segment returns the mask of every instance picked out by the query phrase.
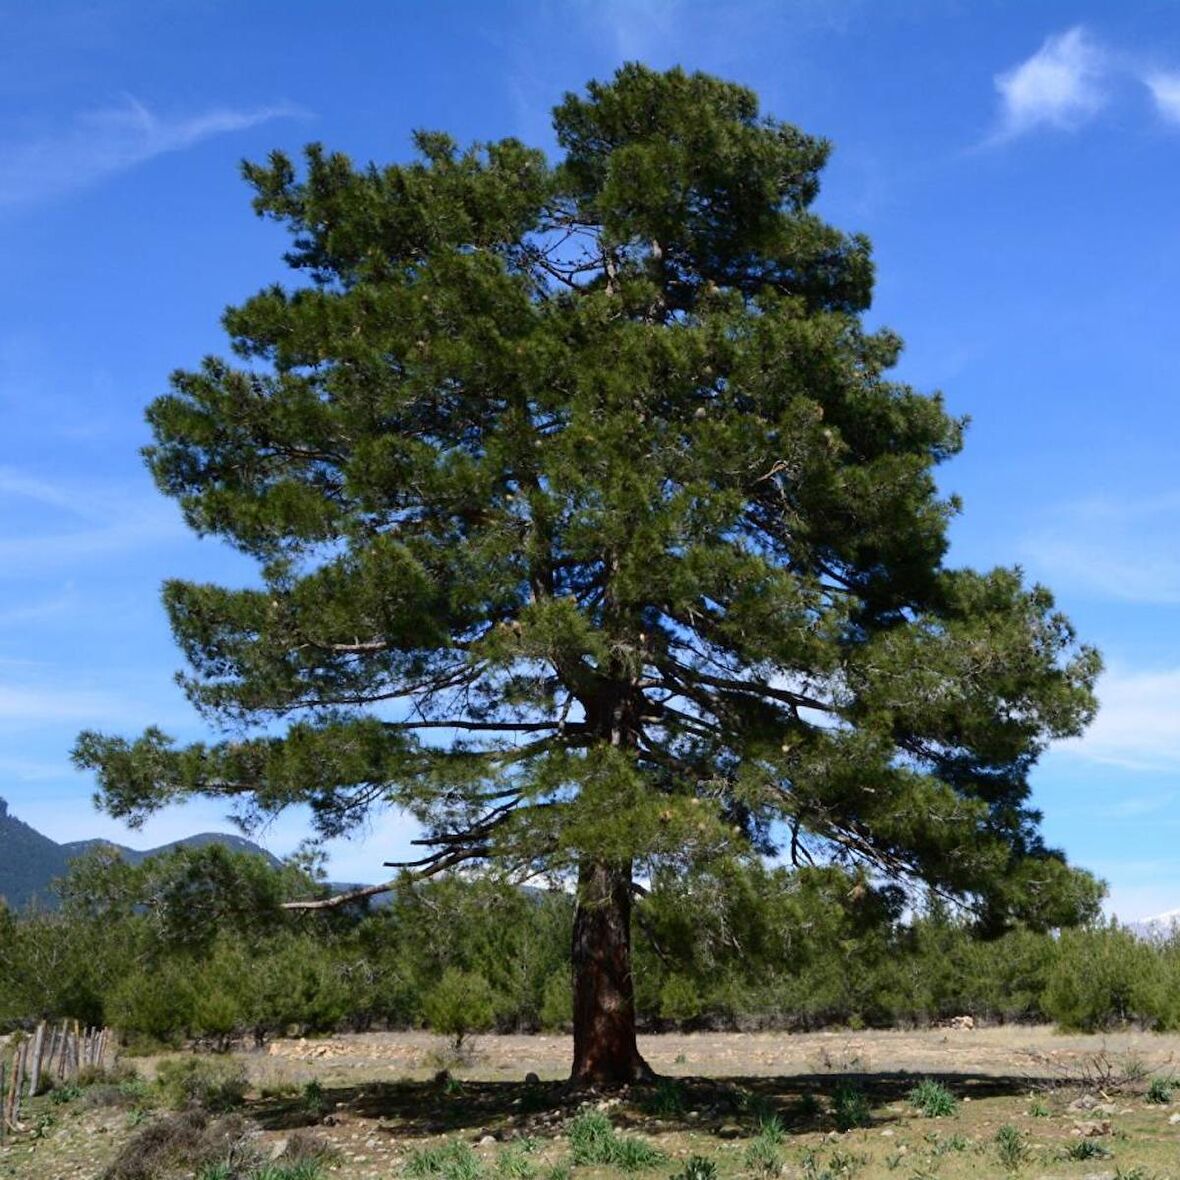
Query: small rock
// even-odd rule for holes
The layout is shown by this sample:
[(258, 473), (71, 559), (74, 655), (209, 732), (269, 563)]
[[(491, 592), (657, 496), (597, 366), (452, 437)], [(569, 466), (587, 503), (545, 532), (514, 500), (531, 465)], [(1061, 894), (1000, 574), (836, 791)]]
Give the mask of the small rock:
[(1170, 1116), (1168, 1120), (1169, 1124), (1174, 1125), (1180, 1122), (1180, 1113), (1175, 1113)]
[(538, 1074), (530, 1071), (525, 1075), (524, 1082), (526, 1085), (535, 1086), (540, 1084), (540, 1079)]
[(1089, 1094), (1084, 1094), (1069, 1104), (1067, 1109), (1071, 1111), (1088, 1111), (1094, 1109), (1098, 1104), (1098, 1100), (1093, 1096)]
[(975, 1022), (973, 1017), (969, 1015), (961, 1015), (952, 1018), (944, 1022), (943, 1027), (954, 1030), (965, 1031), (975, 1030)]
[(1084, 1138), (1090, 1138), (1110, 1135), (1112, 1131), (1112, 1125), (1109, 1119), (1091, 1120), (1076, 1122), (1071, 1132), (1073, 1135)]
[(894, 1130), (888, 1128), (881, 1131), (882, 1137), (893, 1137), (895, 1133)]
[(284, 1137), (273, 1142), (270, 1149), (270, 1157), (272, 1161), (277, 1160), (286, 1152), (288, 1145), (288, 1140)]
[(742, 1134), (742, 1130), (740, 1126), (733, 1124), (723, 1124), (718, 1128), (716, 1133), (719, 1138), (724, 1139), (731, 1140), (739, 1138)]
[(478, 1140), (478, 1146), (487, 1147), (496, 1145), (497, 1141), (496, 1137), (491, 1134), (486, 1134)]

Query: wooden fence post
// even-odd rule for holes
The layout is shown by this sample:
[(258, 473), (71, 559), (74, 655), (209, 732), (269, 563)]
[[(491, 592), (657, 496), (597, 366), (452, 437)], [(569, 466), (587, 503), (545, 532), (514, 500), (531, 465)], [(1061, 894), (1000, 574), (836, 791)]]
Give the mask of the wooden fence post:
[(43, 1056), (45, 1048), (45, 1036), (46, 1026), (42, 1021), (38, 1026), (34, 1038), (30, 1063), (28, 1093), (29, 1098), (35, 1097), (40, 1084)]
[(26, 1063), (28, 1052), (28, 1042), (23, 1040), (19, 1046), (14, 1062), (10, 1086), (9, 1106), (10, 1110), (9, 1121), (11, 1127), (15, 1130), (19, 1124), (21, 1101), (21, 1091), (24, 1080)]
[(59, 1052), (57, 1075), (59, 1080), (63, 1080), (65, 1077), (68, 1059), (69, 1039), (69, 1024), (68, 1020), (63, 1020), (62, 1025)]

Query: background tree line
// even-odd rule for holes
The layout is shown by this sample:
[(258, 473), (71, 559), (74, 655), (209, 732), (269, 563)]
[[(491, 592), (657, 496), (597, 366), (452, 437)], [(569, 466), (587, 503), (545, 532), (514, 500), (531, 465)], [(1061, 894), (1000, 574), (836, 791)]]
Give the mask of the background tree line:
[[(447, 877), (400, 888), (383, 907), (291, 913), (280, 903), (316, 887), (307, 864), (274, 869), (258, 858), (212, 846), (156, 857), (136, 867), (102, 853), (80, 860), (60, 886), (61, 908), (17, 914), (0, 908), (0, 1026), (61, 1016), (116, 1026), (128, 1041), (147, 1045), (203, 1038), (215, 1044), (298, 1031), (426, 1027), (454, 1036), (469, 1031), (563, 1029), (572, 1021), (569, 952), (575, 900), (563, 890), (523, 889), (484, 878)], [(897, 890), (840, 868), (772, 868), (729, 865), (722, 874), (659, 875), (636, 906), (635, 983), (638, 1018), (645, 1028), (811, 1028), (834, 1025), (883, 1027), (925, 1023), (964, 1013), (988, 1021), (1055, 1021), (1063, 1027), (1094, 1030), (1131, 1022), (1160, 1030), (1180, 1028), (1180, 936), (1148, 943), (1112, 922), (1049, 935), (1021, 928), (989, 940), (932, 899), (915, 912)]]

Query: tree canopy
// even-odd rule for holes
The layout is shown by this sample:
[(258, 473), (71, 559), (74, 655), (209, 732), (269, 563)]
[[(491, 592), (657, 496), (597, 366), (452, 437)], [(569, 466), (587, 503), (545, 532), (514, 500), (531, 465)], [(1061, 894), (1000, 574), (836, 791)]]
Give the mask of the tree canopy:
[[(307, 803), (322, 835), (349, 832), (377, 807), (403, 808), (422, 825), (421, 874), (481, 862), (524, 877), (577, 871), (575, 1015), (584, 1032), (608, 1009), (629, 1022), (628, 909), (635, 872), (755, 853), (866, 864), (877, 876), (921, 880), (975, 909), (985, 926), (1066, 924), (1094, 910), (1100, 887), (1041, 841), (1028, 773), (1050, 740), (1079, 733), (1093, 713), (1098, 656), (1017, 568), (977, 572), (945, 563), (948, 523), (959, 505), (938, 493), (934, 468), (959, 450), (964, 428), (940, 400), (889, 378), (902, 344), (892, 331), (865, 328), (873, 277), (868, 241), (826, 225), (812, 210), (829, 144), (762, 114), (752, 91), (708, 76), (629, 65), (555, 108), (558, 161), (511, 138), (462, 149), (444, 133), (417, 133), (412, 163), (363, 167), (313, 144), (300, 169), (282, 153), (245, 168), (257, 212), (289, 230), (291, 284), (264, 289), (223, 316), (235, 359), (208, 358), (150, 406), (149, 467), (196, 531), (222, 538), (258, 562), (259, 584), (248, 589), (169, 581), (163, 599), (187, 665), (186, 693), (221, 738), (181, 747), (154, 727), (135, 740), (83, 733), (74, 757), (98, 773), (104, 807), (131, 820), (193, 793), (235, 799), (245, 820)], [(611, 1037), (598, 1025), (577, 1048), (576, 1074), (607, 1077), (639, 1071), (633, 1048), (589, 1052)]]

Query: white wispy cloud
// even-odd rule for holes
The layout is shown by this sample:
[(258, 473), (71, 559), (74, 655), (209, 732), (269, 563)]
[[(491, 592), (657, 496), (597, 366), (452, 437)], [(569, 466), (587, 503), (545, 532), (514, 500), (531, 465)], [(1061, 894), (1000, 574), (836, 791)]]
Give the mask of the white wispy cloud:
[(623, 60), (648, 59), (652, 54), (675, 40), (682, 15), (682, 0), (603, 0), (592, 6), (593, 14), (613, 36), (616, 54)]
[(0, 467), (0, 512), (12, 520), (21, 520), (21, 529), (5, 529), (7, 535), (0, 537), (0, 579), (21, 577), (51, 569), (70, 568), (78, 564), (190, 537), (176, 508), (145, 486), (142, 492), (126, 486), (108, 486), (89, 482), (53, 481), (9, 467)]
[[(1090, 761), (1137, 771), (1174, 772), (1180, 769), (1180, 667), (1160, 670), (1113, 670), (1103, 675), (1097, 689), (1100, 706), (1096, 719), (1082, 737), (1057, 744), (1057, 753), (1084, 758)], [(1122, 815), (1142, 814), (1164, 807), (1172, 795), (1140, 795), (1127, 801)]]
[(1180, 605), (1180, 491), (1151, 495), (1098, 496), (1058, 506), (1020, 542), (1021, 556), (1030, 569), (1053, 586), (1075, 588), (1114, 601), (1162, 605)]
[(1157, 71), (1146, 74), (1143, 79), (1153, 98), (1158, 114), (1168, 122), (1180, 125), (1180, 72)]
[(33, 138), (0, 144), (0, 208), (25, 205), (83, 188), (163, 154), (186, 149), (213, 137), (244, 130), (275, 119), (303, 114), (299, 109), (285, 104), (246, 110), (216, 108), (192, 115), (168, 116), (158, 114), (130, 95), (121, 104), (78, 114), (70, 125)]
[(1001, 104), (999, 125), (993, 141), (1007, 140), (1039, 127), (1074, 128), (1093, 116), (1105, 103), (1106, 54), (1082, 27), (1075, 27), (1061, 34), (1048, 37), (1038, 51), (1015, 67), (995, 76), (994, 80)]

